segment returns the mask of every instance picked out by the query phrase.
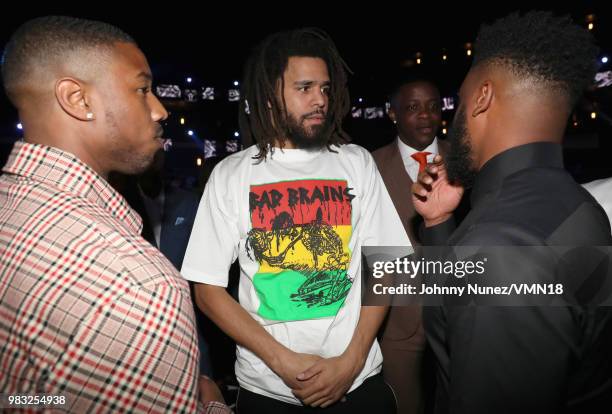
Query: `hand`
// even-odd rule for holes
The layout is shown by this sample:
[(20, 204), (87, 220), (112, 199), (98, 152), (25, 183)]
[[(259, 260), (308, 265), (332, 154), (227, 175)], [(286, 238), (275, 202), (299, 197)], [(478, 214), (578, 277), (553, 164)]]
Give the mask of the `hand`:
[(417, 180), (412, 186), (412, 199), (416, 212), (423, 217), (426, 228), (444, 222), (449, 218), (458, 205), (460, 201), (464, 191), (463, 187), (450, 184), (447, 177), (447, 173), (441, 156), (437, 155), (434, 159), (434, 163), (428, 165), (425, 170), (419, 173)]
[(289, 350), (278, 357), (278, 366), (274, 371), (290, 389), (301, 389), (304, 384), (296, 378), (298, 375), (314, 365), (318, 361), (322, 359), (320, 356), (302, 353), (297, 353)]
[(355, 359), (343, 354), (340, 356), (326, 359), (322, 359), (316, 363), (297, 377), (303, 384), (301, 389), (293, 389), (293, 394), (306, 405), (325, 408), (343, 398), (351, 386), (363, 367), (363, 363), (356, 363)]
[(200, 394), (200, 399), (203, 404), (205, 404), (211, 401), (216, 401), (220, 402), (225, 403), (224, 398), (219, 388), (215, 382), (211, 379), (205, 375), (201, 375), (198, 382), (198, 386)]

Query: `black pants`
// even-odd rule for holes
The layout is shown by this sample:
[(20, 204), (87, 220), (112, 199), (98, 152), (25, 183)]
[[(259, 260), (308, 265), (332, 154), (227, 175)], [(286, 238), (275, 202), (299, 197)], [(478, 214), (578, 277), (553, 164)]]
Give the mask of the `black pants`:
[(362, 413), (395, 414), (396, 410), (395, 398), (391, 389), (383, 380), (382, 374), (377, 374), (364, 381), (358, 388), (347, 394), (345, 402), (338, 402), (326, 408), (317, 408), (300, 406), (287, 403), (251, 392), (241, 387), (239, 391), (236, 407), (237, 414), (261, 414), (266, 413), (281, 414), (308, 413), (321, 412), (327, 414), (358, 414)]

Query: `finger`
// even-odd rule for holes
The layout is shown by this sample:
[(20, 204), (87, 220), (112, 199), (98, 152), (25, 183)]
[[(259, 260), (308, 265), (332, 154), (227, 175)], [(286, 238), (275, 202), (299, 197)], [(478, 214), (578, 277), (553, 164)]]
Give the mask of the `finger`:
[(323, 368), (322, 364), (316, 363), (315, 364), (306, 370), (300, 373), (296, 376), (297, 379), (301, 381), (306, 381), (310, 379), (321, 372), (322, 372)]
[(312, 394), (304, 391), (306, 390), (302, 389), (292, 389), (292, 392), (295, 397), (302, 401), (310, 395)]
[(446, 176), (447, 172), (445, 168), (446, 167), (440, 166), (442, 167), (438, 167), (436, 175), (437, 178), (442, 178)]
[(291, 389), (295, 396), (301, 400), (308, 399), (313, 395), (320, 392), (324, 389), (324, 386), (317, 382), (314, 382), (300, 388), (296, 389)]
[(331, 395), (327, 392), (320, 398), (316, 401), (311, 404), (309, 404), (313, 407), (321, 407), (328, 406), (336, 401), (336, 399)]
[(418, 197), (425, 197), (429, 194), (429, 190), (423, 185), (420, 183), (414, 183), (412, 188), (413, 190), (413, 194)]
[(430, 171), (424, 170), (417, 175), (417, 179), (416, 182), (423, 184), (428, 184), (428, 181), (432, 183), (436, 176), (436, 175), (429, 172)]
[(320, 391), (316, 393), (315, 393), (310, 396), (303, 399), (302, 398), (302, 402), (306, 405), (312, 406), (315, 407), (319, 406), (325, 402), (329, 399), (329, 394), (324, 391)]
[(328, 397), (325, 397), (321, 399), (312, 404), (310, 404), (310, 406), (316, 408), (316, 407), (320, 407), (323, 408), (323, 404), (327, 402), (328, 401)]
[(423, 203), (426, 203), (427, 201), (427, 197), (422, 196), (418, 195), (414, 195), (415, 199)]
[(435, 175), (439, 175), (445, 172), (446, 171), (446, 167), (444, 163), (439, 163), (441, 164), (429, 164), (432, 165), (432, 168), (435, 168)]
[(424, 172), (427, 172), (430, 176), (434, 176), (439, 173), (439, 171), (444, 167), (440, 164), (427, 164), (426, 168), (425, 168)]
[(430, 171), (426, 169), (418, 174), (416, 182), (417, 182), (426, 186), (428, 186), (432, 185), (434, 181), (438, 178), (438, 173), (436, 172), (430, 172)]
[(322, 408), (326, 408), (331, 405), (337, 402), (340, 399), (337, 397), (331, 397), (333, 398), (329, 399), (320, 406)]
[(429, 174), (425, 171), (419, 175), (418, 180), (421, 184), (430, 185), (434, 182), (434, 178)]

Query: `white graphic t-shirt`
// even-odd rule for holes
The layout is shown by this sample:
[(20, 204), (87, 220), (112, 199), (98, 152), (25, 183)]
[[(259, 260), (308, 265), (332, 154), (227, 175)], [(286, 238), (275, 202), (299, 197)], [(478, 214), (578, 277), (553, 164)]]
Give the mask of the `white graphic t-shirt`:
[[(338, 356), (345, 350), (351, 340), (359, 318), (361, 305), (361, 246), (409, 246), (410, 242), (370, 154), (359, 146), (350, 144), (321, 150), (277, 149), (262, 162), (253, 159), (259, 150), (254, 146), (226, 158), (216, 166), (210, 178), (201, 201), (181, 271), (183, 277), (191, 281), (227, 287), (229, 266), (238, 258), (240, 265), (239, 299), (241, 306), (279, 342), (295, 352), (315, 354), (324, 357)], [(247, 390), (290, 403), (300, 404), (285, 383), (254, 354), (242, 346), (237, 346), (236, 374), (240, 385)], [(371, 348), (365, 366), (351, 388), (355, 389), (368, 377), (381, 371), (382, 358), (379, 346), (376, 341)]]

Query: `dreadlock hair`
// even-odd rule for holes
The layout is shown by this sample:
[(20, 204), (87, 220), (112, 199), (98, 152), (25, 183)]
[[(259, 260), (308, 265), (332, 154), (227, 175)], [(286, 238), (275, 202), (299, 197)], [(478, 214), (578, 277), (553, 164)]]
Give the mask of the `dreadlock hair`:
[(97, 62), (91, 60), (92, 53), (86, 57), (84, 53), (95, 49), (97, 56), (109, 51), (115, 42), (136, 43), (131, 37), (116, 27), (106, 23), (64, 16), (48, 16), (32, 19), (23, 24), (14, 32), (6, 46), (2, 58), (2, 78), (5, 91), (10, 100), (15, 104), (15, 98), (23, 87), (37, 82), (36, 78), (51, 73), (64, 62), (74, 57), (78, 58), (81, 68), (94, 68)]
[(506, 66), (515, 76), (532, 79), (545, 88), (564, 94), (568, 99), (569, 105), (573, 107), (589, 85), (593, 83), (596, 67), (596, 58), (599, 51), (592, 36), (586, 29), (574, 24), (569, 16), (557, 17), (546, 11), (530, 11), (521, 16), (517, 11), (488, 25), (481, 27), (474, 46), (474, 56), (473, 67), (482, 63)]
[[(339, 54), (332, 40), (323, 30), (315, 28), (304, 28), (283, 32), (279, 32), (271, 35), (255, 48), (246, 65), (242, 85), (242, 93), (239, 109), (239, 124), (242, 136), (246, 142), (256, 142), (260, 152), (253, 158), (260, 161), (264, 160), (275, 141), (288, 136), (287, 116), (288, 112), (283, 94), (284, 86), (284, 74), (290, 57), (311, 57), (323, 59), (327, 65), (330, 78), (329, 105), (327, 116), (331, 118), (330, 134), (326, 144), (329, 151), (332, 145), (341, 145), (351, 140), (342, 127), (342, 121), (349, 110), (349, 94), (347, 86), (347, 72), (351, 71)], [(284, 140), (279, 144), (284, 147)]]

